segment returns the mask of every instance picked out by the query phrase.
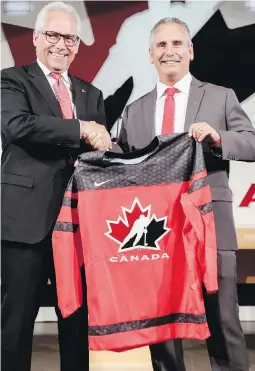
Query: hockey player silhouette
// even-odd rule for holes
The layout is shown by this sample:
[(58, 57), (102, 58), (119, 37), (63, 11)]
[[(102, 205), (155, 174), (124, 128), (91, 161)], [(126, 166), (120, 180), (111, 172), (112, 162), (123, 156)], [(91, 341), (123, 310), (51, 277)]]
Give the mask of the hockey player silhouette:
[(149, 218), (142, 214), (141, 214), (137, 220), (134, 223), (129, 233), (124, 240), (122, 245), (124, 246), (125, 245), (136, 235), (136, 237), (133, 243), (133, 246), (136, 246), (139, 241), (145, 233), (144, 246), (147, 246), (146, 237), (147, 231), (147, 227), (149, 223)]

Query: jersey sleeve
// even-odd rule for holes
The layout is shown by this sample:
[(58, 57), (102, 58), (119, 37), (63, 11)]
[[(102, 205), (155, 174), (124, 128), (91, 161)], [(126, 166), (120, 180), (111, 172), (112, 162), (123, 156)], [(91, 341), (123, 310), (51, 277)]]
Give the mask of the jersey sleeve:
[(81, 267), (83, 264), (83, 260), (78, 210), (78, 193), (75, 184), (75, 177), (73, 176), (70, 180), (66, 191), (64, 195), (63, 203), (54, 228), (52, 239), (54, 263), (55, 268), (58, 305), (61, 312), (64, 318), (67, 317), (76, 311), (82, 304), (82, 290)]
[(197, 258), (201, 274), (201, 278), (208, 293), (212, 293), (218, 291), (217, 262), (217, 251), (215, 227), (212, 203), (211, 191), (207, 181), (206, 171), (194, 175), (190, 185), (188, 192), (182, 195), (181, 203), (185, 214), (195, 232), (198, 241), (197, 250)]

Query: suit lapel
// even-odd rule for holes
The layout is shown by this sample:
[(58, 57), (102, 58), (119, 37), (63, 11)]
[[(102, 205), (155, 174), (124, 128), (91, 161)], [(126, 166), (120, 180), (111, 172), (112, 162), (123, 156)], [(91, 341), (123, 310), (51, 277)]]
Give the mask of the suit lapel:
[(86, 105), (88, 92), (86, 85), (83, 83), (78, 79), (69, 75), (69, 77), (71, 80), (71, 88), (73, 97), (73, 101), (76, 108), (76, 117), (82, 120), (86, 120), (85, 114), (86, 114), (87, 109)]
[(191, 124), (194, 123), (198, 113), (205, 91), (203, 87), (203, 83), (193, 77), (192, 78), (189, 95), (186, 114), (184, 130), (186, 132), (188, 131)]
[(43, 72), (37, 63), (36, 62), (29, 66), (28, 67), (28, 74), (29, 74), (31, 78), (30, 80), (36, 88), (40, 93), (44, 99), (48, 104), (54, 115), (58, 117), (62, 117), (61, 109), (57, 100), (48, 81)]
[(142, 104), (142, 108), (144, 125), (143, 128), (146, 130), (143, 130), (143, 136), (145, 136), (145, 142), (150, 142), (155, 136), (155, 117), (156, 97), (157, 93), (156, 92), (156, 88), (154, 88), (151, 92), (146, 95), (143, 100), (141, 100)]

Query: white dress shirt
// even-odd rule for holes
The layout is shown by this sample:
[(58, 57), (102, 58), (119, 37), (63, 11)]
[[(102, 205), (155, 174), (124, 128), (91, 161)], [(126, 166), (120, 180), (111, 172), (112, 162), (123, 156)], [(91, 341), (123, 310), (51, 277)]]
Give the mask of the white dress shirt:
[[(76, 108), (73, 102), (73, 100), (71, 88), (71, 81), (68, 75), (68, 73), (66, 70), (65, 72), (61, 74), (61, 77), (62, 81), (67, 89), (70, 97), (72, 109), (74, 114), (74, 117), (77, 118), (76, 112)], [(41, 62), (37, 59), (37, 62), (39, 66), (42, 70), (46, 77), (50, 85), (55, 96), (56, 96), (53, 86), (56, 82), (56, 80), (50, 75), (51, 73), (51, 71)]]
[[(174, 133), (180, 133), (184, 132), (185, 119), (190, 88), (192, 77), (189, 71), (186, 75), (173, 86), (180, 91), (174, 95), (175, 106), (174, 127)], [(157, 95), (155, 115), (155, 131), (156, 135), (160, 135), (162, 131), (162, 124), (163, 120), (164, 108), (166, 96), (165, 90), (170, 87), (165, 85), (158, 80), (157, 85)]]

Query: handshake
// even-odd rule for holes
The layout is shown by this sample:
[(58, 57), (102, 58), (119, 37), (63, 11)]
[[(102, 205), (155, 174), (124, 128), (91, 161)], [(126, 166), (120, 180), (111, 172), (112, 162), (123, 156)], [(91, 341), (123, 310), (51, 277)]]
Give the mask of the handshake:
[(80, 133), (81, 139), (82, 139), (95, 150), (108, 150), (112, 149), (112, 144), (110, 136), (106, 129), (103, 125), (99, 124), (94, 121), (84, 121), (80, 120)]

